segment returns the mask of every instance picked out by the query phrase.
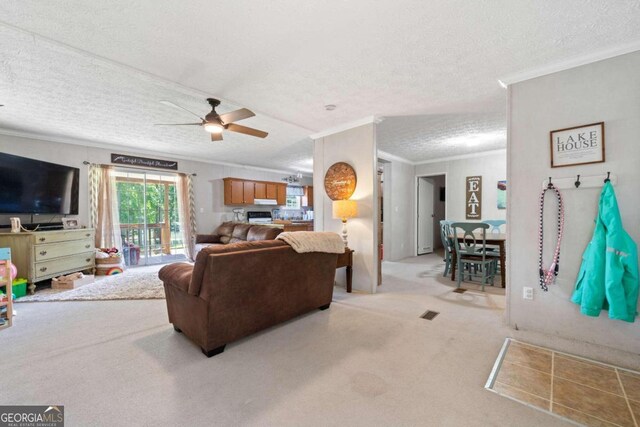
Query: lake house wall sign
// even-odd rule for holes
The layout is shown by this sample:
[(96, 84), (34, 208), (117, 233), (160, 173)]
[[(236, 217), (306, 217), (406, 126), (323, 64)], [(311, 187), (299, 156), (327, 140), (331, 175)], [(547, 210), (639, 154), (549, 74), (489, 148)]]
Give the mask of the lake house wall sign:
[(352, 166), (344, 162), (339, 162), (332, 165), (326, 172), (324, 182), (325, 192), (331, 200), (345, 200), (350, 198), (354, 192), (356, 187), (357, 181), (356, 173)]
[(560, 167), (605, 162), (605, 156), (604, 121), (587, 125), (551, 131), (550, 136), (551, 162), (551, 167)]
[(482, 188), (482, 176), (472, 176), (466, 178), (466, 219), (474, 219), (478, 220), (481, 219)]

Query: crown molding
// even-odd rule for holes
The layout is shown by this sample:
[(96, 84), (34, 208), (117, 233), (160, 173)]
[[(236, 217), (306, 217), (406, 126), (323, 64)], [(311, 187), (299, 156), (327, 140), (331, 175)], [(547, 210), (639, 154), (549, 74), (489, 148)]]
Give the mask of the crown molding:
[[(18, 131), (0, 128), (0, 135), (11, 136), (26, 139), (67, 144), (109, 150), (122, 151), (132, 154), (149, 155), (168, 159), (166, 154), (159, 154), (155, 151), (138, 149), (127, 146), (93, 141), (82, 140), (74, 138), (44, 135), (22, 131)], [(177, 154), (170, 154), (168, 158), (173, 159), (191, 161), (206, 164), (231, 167), (266, 172), (289, 175), (294, 174), (300, 170), (305, 177), (311, 177), (308, 170), (300, 169), (285, 170), (267, 168), (228, 162), (214, 161), (200, 158), (185, 156)]]
[(377, 157), (380, 159), (390, 161), (394, 161), (403, 163), (411, 165), (414, 165), (415, 163), (409, 160), (399, 156), (394, 155), (385, 151), (377, 149)]
[(503, 149), (484, 151), (454, 156), (432, 159), (425, 161), (413, 162), (413, 164), (417, 166), (419, 165), (435, 163), (473, 158), (481, 157), (490, 156), (498, 154), (506, 154), (507, 148)]
[(561, 61), (529, 70), (516, 73), (502, 77), (498, 80), (508, 86), (512, 84), (566, 70), (619, 56), (638, 51), (640, 50), (640, 40), (631, 42), (611, 48), (574, 57)]
[(316, 133), (309, 136), (311, 139), (315, 140), (331, 135), (368, 124), (377, 124), (381, 122), (384, 118), (378, 116), (372, 115), (350, 122), (345, 123)]

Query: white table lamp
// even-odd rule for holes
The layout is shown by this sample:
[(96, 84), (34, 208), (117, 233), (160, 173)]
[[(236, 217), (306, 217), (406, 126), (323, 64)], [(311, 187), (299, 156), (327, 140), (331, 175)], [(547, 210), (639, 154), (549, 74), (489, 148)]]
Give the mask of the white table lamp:
[(334, 200), (332, 206), (333, 218), (342, 220), (342, 237), (346, 248), (348, 246), (347, 237), (347, 228), (346, 224), (348, 219), (351, 218), (356, 217), (358, 212), (357, 207), (357, 202), (354, 200)]

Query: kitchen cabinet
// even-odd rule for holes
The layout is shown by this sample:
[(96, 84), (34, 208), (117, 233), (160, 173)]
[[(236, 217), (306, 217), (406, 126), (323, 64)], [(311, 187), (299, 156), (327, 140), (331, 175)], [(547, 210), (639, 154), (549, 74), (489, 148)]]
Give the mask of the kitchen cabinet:
[(304, 207), (313, 207), (313, 186), (305, 186), (304, 189), (304, 196), (303, 196), (301, 205)]
[(314, 231), (314, 225), (313, 221), (302, 221), (298, 220), (294, 221), (288, 220), (274, 220), (273, 223), (278, 224), (283, 226), (283, 231), (287, 232), (304, 231)]
[(255, 183), (251, 181), (244, 181), (243, 185), (244, 203), (245, 204), (254, 204), (255, 194)]
[(243, 181), (230, 181), (225, 183), (229, 185), (229, 189), (225, 188), (225, 195), (229, 194), (229, 200), (225, 200), (225, 204), (244, 204), (244, 198)]
[(266, 190), (267, 184), (262, 182), (255, 182), (254, 187), (254, 195), (256, 199), (268, 199)]
[(287, 185), (285, 184), (278, 184), (277, 187), (277, 193), (276, 198), (278, 206), (282, 206), (286, 205), (287, 191)]
[[(277, 199), (277, 191), (278, 185), (282, 185), (283, 184), (267, 183), (265, 184), (266, 188), (266, 198), (269, 199)], [(286, 192), (286, 185), (285, 187), (285, 194)]]
[(277, 200), (278, 205), (286, 205), (286, 191), (287, 185), (283, 183), (250, 180), (234, 178), (224, 178), (224, 205), (255, 205), (255, 199), (266, 199)]

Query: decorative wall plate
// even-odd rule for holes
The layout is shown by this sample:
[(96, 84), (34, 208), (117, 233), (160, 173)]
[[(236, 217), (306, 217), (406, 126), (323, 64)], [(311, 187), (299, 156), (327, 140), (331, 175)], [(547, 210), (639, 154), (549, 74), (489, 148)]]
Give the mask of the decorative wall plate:
[(339, 162), (332, 165), (326, 172), (324, 182), (325, 192), (331, 200), (345, 200), (350, 198), (354, 192), (356, 187), (357, 181), (356, 173), (352, 166), (344, 162)]

